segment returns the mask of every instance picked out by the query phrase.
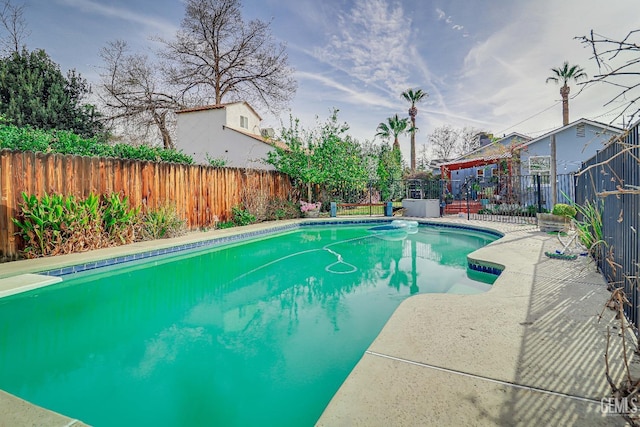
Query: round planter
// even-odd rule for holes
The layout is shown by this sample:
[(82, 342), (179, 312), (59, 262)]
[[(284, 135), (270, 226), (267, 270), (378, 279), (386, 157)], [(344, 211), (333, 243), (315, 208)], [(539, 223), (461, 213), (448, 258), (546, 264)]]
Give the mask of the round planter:
[(319, 209), (315, 209), (311, 210), (304, 212), (304, 217), (307, 218), (318, 218), (320, 211)]

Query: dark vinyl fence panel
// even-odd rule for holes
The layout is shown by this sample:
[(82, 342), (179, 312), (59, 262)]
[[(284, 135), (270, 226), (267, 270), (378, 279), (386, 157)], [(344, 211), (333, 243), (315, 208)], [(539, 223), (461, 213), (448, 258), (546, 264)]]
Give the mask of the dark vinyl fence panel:
[(598, 261), (598, 265), (606, 280), (614, 287), (623, 287), (631, 305), (625, 308), (627, 316), (638, 327), (640, 322), (638, 279), (640, 272), (638, 234), (640, 230), (640, 196), (637, 192), (640, 188), (640, 174), (639, 123), (629, 130), (622, 141), (614, 142), (597, 153), (594, 157), (583, 163), (582, 170), (577, 176), (576, 197), (579, 205), (589, 201), (602, 204), (603, 216), (603, 237), (606, 245), (602, 247), (602, 255)]

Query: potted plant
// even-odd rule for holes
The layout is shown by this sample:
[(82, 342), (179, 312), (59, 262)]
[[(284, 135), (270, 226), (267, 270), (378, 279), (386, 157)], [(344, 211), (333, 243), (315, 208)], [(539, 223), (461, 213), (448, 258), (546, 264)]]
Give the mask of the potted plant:
[(537, 213), (538, 224), (540, 231), (549, 232), (557, 232), (565, 230), (568, 226), (572, 218), (574, 218), (577, 212), (574, 206), (562, 203), (557, 203), (553, 208), (551, 213)]
[(304, 201), (300, 201), (300, 209), (304, 217), (311, 218), (317, 218), (320, 212), (321, 202), (312, 203), (308, 203)]
[(488, 187), (484, 188), (481, 194), (481, 203), (483, 207), (486, 207), (490, 202), (493, 196), (494, 191), (494, 187)]
[(451, 204), (453, 201), (454, 197), (452, 193), (447, 190), (445, 190), (443, 197), (446, 204)]

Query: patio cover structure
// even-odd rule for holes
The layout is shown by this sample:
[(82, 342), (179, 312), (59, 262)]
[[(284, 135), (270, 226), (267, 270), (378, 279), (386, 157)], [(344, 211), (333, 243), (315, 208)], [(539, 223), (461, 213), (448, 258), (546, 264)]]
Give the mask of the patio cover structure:
[(511, 160), (513, 156), (511, 152), (504, 152), (506, 153), (493, 154), (489, 154), (473, 158), (461, 159), (443, 163), (440, 166), (442, 179), (446, 180), (450, 180), (452, 171), (482, 166), (492, 165), (500, 163), (503, 160), (507, 159), (508, 175), (512, 175), (512, 169), (513, 165)]

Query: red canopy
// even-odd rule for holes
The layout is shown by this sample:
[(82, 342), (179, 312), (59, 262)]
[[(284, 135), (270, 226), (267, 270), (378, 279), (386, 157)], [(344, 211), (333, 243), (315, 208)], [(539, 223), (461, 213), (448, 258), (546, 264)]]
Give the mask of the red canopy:
[[(440, 164), (442, 179), (450, 179), (450, 172), (456, 170), (472, 168), (473, 167), (490, 165), (499, 163), (502, 159), (512, 158), (511, 153), (500, 153), (502, 154), (484, 156), (470, 159), (463, 159), (446, 163)], [(509, 169), (512, 167), (509, 163)]]

